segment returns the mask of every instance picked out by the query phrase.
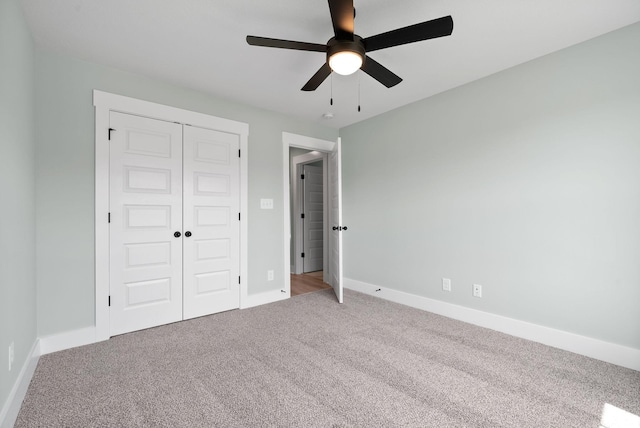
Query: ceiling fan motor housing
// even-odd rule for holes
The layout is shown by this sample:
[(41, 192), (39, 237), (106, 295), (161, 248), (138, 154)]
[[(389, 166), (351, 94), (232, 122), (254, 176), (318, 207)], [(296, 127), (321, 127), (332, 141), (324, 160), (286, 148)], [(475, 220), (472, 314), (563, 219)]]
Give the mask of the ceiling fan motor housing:
[(366, 55), (366, 51), (363, 43), (362, 38), (354, 34), (353, 36), (353, 40), (339, 40), (334, 37), (330, 39), (327, 43), (327, 63), (329, 63), (330, 58), (336, 53), (348, 51), (353, 52), (360, 56), (364, 65)]

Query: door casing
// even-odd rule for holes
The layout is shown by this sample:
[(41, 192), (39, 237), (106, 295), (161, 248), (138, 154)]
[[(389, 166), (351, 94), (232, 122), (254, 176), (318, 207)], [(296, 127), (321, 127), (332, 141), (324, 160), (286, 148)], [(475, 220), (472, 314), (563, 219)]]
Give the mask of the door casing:
[(109, 227), (108, 219), (109, 213), (109, 113), (113, 111), (221, 131), (239, 135), (241, 155), (240, 160), (240, 254), (240, 309), (247, 307), (248, 293), (247, 279), (248, 241), (248, 142), (249, 128), (248, 124), (146, 101), (100, 91), (93, 90), (93, 102), (95, 109), (95, 268), (95, 341), (107, 340), (110, 336), (109, 315)]
[[(290, 237), (291, 224), (290, 197), (290, 171), (291, 165), (289, 152), (290, 147), (294, 147), (326, 153), (331, 153), (334, 149), (336, 145), (336, 141), (329, 141), (301, 135), (284, 132), (282, 133), (283, 149), (283, 186), (284, 220), (284, 252), (283, 256), (285, 273), (284, 278), (285, 282), (283, 291), (286, 293), (286, 297), (290, 297), (291, 287), (290, 279), (291, 267), (291, 235)], [(326, 279), (326, 271), (324, 274)]]

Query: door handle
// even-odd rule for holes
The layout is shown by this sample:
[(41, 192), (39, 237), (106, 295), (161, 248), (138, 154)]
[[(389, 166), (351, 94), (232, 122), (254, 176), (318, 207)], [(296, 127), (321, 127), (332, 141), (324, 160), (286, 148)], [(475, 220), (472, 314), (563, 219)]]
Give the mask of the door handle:
[(333, 226), (332, 230), (344, 231), (342, 230), (347, 230), (347, 226), (341, 227), (343, 226)]
[(192, 235), (193, 234), (189, 231), (186, 231), (185, 234), (186, 237), (191, 237)]
[(182, 234), (178, 231), (177, 230), (174, 234), (174, 237), (179, 238), (181, 235)]

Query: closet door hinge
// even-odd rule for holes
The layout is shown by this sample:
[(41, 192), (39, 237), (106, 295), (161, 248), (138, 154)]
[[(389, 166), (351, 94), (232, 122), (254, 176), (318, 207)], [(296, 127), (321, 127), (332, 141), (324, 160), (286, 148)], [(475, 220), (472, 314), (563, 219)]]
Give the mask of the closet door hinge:
[(302, 181), (303, 180), (305, 179), (305, 175), (303, 173), (301, 176)]
[(241, 276), (239, 276), (238, 279), (238, 284), (241, 284)]
[(108, 131), (108, 139), (110, 142), (111, 138), (111, 132), (116, 130), (113, 128), (109, 128)]
[(301, 215), (302, 220), (303, 219), (305, 218), (305, 214), (303, 212)]
[(110, 223), (110, 211), (108, 214), (108, 223)]
[(304, 258), (305, 257), (305, 253), (303, 253), (305, 252), (301, 253), (301, 257)]
[(240, 222), (241, 218), (241, 213), (239, 213), (238, 215), (238, 219)]
[(111, 297), (109, 294), (108, 299), (108, 305), (110, 308), (111, 304)]
[(239, 148), (238, 153), (238, 157), (241, 157), (241, 151)]

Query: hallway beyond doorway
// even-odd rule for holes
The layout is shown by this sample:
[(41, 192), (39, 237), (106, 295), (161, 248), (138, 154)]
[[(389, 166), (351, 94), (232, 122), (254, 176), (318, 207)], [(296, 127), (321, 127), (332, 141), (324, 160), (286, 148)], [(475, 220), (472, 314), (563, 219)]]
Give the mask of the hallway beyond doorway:
[(323, 271), (317, 271), (304, 274), (291, 274), (291, 297), (330, 288), (332, 287), (323, 281)]

